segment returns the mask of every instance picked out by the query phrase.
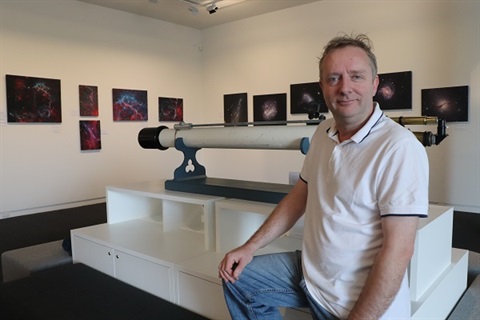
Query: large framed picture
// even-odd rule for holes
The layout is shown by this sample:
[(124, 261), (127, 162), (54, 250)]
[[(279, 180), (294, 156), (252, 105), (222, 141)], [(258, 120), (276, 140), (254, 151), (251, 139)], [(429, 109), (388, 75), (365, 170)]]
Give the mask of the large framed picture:
[(458, 86), (454, 87), (450, 87), (426, 89), (422, 89), (421, 96), (422, 94), (422, 116), (433, 116), (444, 119), (448, 122), (464, 122), (468, 121), (468, 86)]
[(61, 97), (61, 84), (59, 79), (53, 79), (14, 75), (6, 75), (7, 106), (8, 122), (17, 123), (62, 123)]
[(112, 89), (113, 107), (113, 121), (144, 121), (148, 120), (148, 110), (147, 91), (143, 90), (123, 89)]

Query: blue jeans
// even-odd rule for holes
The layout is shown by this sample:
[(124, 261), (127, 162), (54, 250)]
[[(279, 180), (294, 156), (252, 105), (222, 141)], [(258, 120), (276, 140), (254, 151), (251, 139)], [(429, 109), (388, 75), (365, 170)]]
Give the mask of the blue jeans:
[(266, 320), (283, 319), (277, 307), (296, 307), (301, 308), (310, 307), (313, 319), (330, 320), (338, 320), (314, 300), (308, 292), (303, 276), (301, 262), (301, 251), (291, 252), (256, 256), (246, 267), (241, 274), (239, 279), (234, 284), (223, 282), (224, 293), (228, 309), (233, 320), (253, 319), (258, 320), (264, 319)]

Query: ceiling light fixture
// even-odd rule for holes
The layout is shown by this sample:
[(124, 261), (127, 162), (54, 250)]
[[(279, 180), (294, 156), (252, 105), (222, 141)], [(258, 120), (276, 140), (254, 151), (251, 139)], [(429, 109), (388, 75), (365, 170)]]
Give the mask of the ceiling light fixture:
[(247, 0), (180, 0), (180, 1), (188, 3), (191, 7), (192, 6), (196, 8), (201, 7), (207, 8), (206, 9), (209, 14), (212, 14), (227, 7), (246, 1)]
[(213, 3), (209, 5), (208, 4), (207, 8), (206, 8), (210, 15), (211, 14), (216, 13), (219, 8), (216, 4), (217, 3)]

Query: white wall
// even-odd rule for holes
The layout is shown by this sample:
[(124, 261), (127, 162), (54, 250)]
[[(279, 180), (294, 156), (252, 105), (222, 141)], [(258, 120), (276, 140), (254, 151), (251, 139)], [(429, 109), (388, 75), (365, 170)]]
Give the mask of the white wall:
[[(59, 1), (2, 1), (0, 8), (0, 218), (104, 199), (104, 185), (170, 177), (181, 162), (181, 154), (173, 149), (165, 152), (141, 149), (136, 142), (137, 132), (144, 126), (158, 126), (157, 96), (184, 97), (185, 121), (196, 123), (223, 122), (223, 95), (227, 93), (247, 92), (249, 96), (249, 119), (253, 120), (253, 95), (285, 92), (289, 95), (290, 84), (318, 80), (317, 59), (326, 41), (340, 32), (366, 32), (373, 39), (381, 73), (412, 70), (414, 109), (402, 115), (420, 115), (420, 89), (461, 85), (470, 85), (470, 119), (468, 123), (453, 123), (449, 125), (449, 136), (440, 146), (428, 148), (431, 165), (431, 200), (453, 204), (457, 210), (480, 212), (480, 111), (480, 3), (476, 1), (419, 1), (411, 2), (389, 1), (324, 1), (256, 17), (200, 31), (71, 0)], [(19, 125), (6, 123), (5, 73), (61, 79), (63, 123), (59, 125)], [(304, 157), (295, 151), (215, 150), (200, 150), (199, 155), (210, 176), (287, 183), (289, 171), (299, 171)], [(102, 150), (98, 152), (80, 152), (78, 122), (81, 118), (78, 112), (78, 84), (97, 85), (99, 89)], [(149, 104), (149, 121), (140, 123), (116, 123), (112, 121), (111, 88), (128, 88), (148, 90)], [(290, 115), (288, 119), (299, 119), (304, 117)]]
[[(200, 102), (202, 98), (201, 73), (200, 31), (164, 22), (99, 7), (77, 1), (1, 1), (0, 3), (0, 182), (0, 217), (4, 217), (49, 210), (53, 207), (78, 205), (91, 201), (104, 201), (106, 185), (168, 177), (181, 162), (180, 155), (174, 149), (164, 152), (142, 149), (137, 142), (137, 134), (142, 127), (160, 125), (158, 118), (158, 96), (184, 98), (185, 119), (194, 119), (201, 113)], [(5, 74), (61, 79), (62, 124), (17, 124), (7, 123)], [(79, 120), (91, 118), (79, 117), (79, 85), (97, 85), (99, 92), (99, 118), (102, 132), (102, 150), (97, 152), (80, 152)], [(112, 122), (112, 88), (148, 90), (149, 122)]]
[[(431, 170), (431, 181), (430, 194), (431, 201), (453, 204), (456, 210), (480, 212), (480, 113), (480, 1), (349, 1), (335, 0), (318, 2), (209, 29), (203, 32), (203, 63), (204, 105), (210, 109), (211, 121), (222, 121), (222, 97), (224, 93), (249, 92), (249, 120), (253, 120), (253, 95), (284, 92), (289, 95), (290, 84), (317, 81), (318, 77), (317, 59), (327, 41), (340, 32), (366, 32), (374, 42), (380, 73), (406, 71), (413, 71), (413, 110), (400, 113), (390, 112), (390, 116), (405, 115), (421, 115), (421, 89), (468, 85), (470, 90), (468, 123), (450, 123), (447, 132), (451, 135), (438, 146), (428, 148)], [(300, 171), (303, 157), (291, 153), (287, 154), (270, 151), (242, 153), (220, 150), (208, 152), (209, 175), (240, 178), (250, 180), (267, 180), (286, 183), (288, 178), (287, 171)], [(422, 128), (436, 132), (436, 127)], [(290, 115), (289, 119), (296, 119), (300, 117)]]

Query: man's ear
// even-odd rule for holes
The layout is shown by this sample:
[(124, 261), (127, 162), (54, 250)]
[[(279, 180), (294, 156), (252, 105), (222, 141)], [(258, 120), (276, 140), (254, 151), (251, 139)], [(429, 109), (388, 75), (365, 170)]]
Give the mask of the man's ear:
[(378, 88), (379, 82), (379, 77), (380, 76), (376, 75), (373, 81), (373, 85), (374, 89), (373, 92), (374, 92), (373, 96), (375, 96), (376, 93)]

